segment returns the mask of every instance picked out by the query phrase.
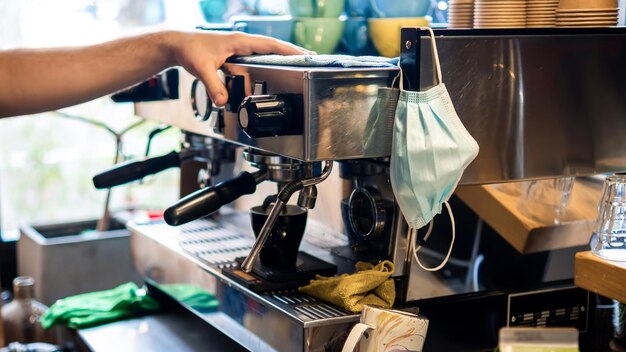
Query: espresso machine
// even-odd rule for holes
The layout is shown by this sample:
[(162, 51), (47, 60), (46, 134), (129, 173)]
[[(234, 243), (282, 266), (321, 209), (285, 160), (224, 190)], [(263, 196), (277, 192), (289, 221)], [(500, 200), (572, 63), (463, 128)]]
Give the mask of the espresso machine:
[[(395, 201), (389, 181), (389, 159), (393, 126), (393, 110), (378, 107), (380, 89), (391, 87), (399, 72), (397, 68), (294, 67), (246, 64), (230, 61), (222, 66), (230, 101), (221, 109), (213, 105), (201, 81), (179, 68), (179, 93), (177, 99), (136, 103), (137, 115), (180, 128), (187, 137), (199, 143), (185, 143), (173, 165), (190, 158), (210, 166), (213, 183), (197, 177), (198, 168), (181, 173), (181, 199), (164, 211), (164, 219), (129, 223), (134, 264), (157, 293), (161, 284), (183, 283), (202, 288), (220, 299), (220, 309), (211, 312), (186, 307), (246, 348), (256, 351), (317, 351), (338, 349), (359, 316), (296, 291), (314, 277), (353, 272), (355, 262), (390, 260), (395, 264), (396, 308), (425, 314), (431, 321), (425, 350), (488, 350), (497, 344), (497, 329), (504, 326), (574, 326), (586, 334), (592, 319), (593, 295), (572, 285), (571, 278), (546, 284), (542, 278), (504, 287), (502, 278), (516, 273), (494, 273), (488, 287), (459, 284), (458, 276), (470, 281), (478, 251), (494, 251), (502, 269), (518, 259), (526, 269), (541, 261), (539, 272), (555, 257), (548, 251), (532, 254), (518, 253), (460, 199), (453, 197), (450, 204), (462, 214), (456, 226), (459, 239), (452, 256), (472, 258), (453, 261), (438, 274), (421, 270), (412, 255), (407, 225)], [(444, 80), (460, 119), (480, 145), (480, 154), (464, 173), (459, 187), (554, 177), (590, 175), (626, 171), (626, 121), (622, 118), (626, 104), (621, 98), (626, 91), (626, 31), (620, 28), (600, 29), (435, 30)], [(405, 88), (418, 89), (432, 85), (430, 43), (417, 29), (402, 29), (400, 64), (404, 72)], [(440, 257), (435, 240), (433, 249), (422, 254), (435, 262)], [(446, 244), (447, 225), (435, 225), (435, 231)], [(567, 250), (584, 244), (555, 244), (553, 248)], [(217, 153), (199, 152), (202, 144)], [(142, 171), (124, 181), (146, 176)], [(103, 188), (124, 182), (108, 182)]]

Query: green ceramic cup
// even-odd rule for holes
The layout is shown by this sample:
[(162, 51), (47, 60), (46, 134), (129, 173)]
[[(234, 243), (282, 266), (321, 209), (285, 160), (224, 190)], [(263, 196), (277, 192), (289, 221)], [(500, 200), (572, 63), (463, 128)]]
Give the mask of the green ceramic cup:
[(341, 39), (344, 27), (344, 22), (338, 18), (297, 18), (294, 30), (295, 41), (297, 45), (301, 46), (314, 51), (319, 54), (330, 54), (334, 52)]
[(333, 18), (338, 18), (343, 13), (344, 9), (345, 1), (341, 0), (289, 0), (289, 6), (292, 17), (310, 17)]

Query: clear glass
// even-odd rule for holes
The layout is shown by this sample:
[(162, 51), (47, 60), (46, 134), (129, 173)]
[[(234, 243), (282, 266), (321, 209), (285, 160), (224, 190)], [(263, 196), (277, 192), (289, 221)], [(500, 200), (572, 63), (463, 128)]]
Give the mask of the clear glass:
[(1, 312), (4, 328), (4, 338), (6, 343), (17, 342), (24, 343), (43, 342), (56, 343), (53, 330), (44, 330), (41, 326), (40, 319), (48, 308), (33, 298), (34, 294), (34, 280), (30, 277), (23, 276), (13, 280), (14, 296), (13, 301), (3, 306)]
[(626, 175), (608, 176), (604, 183), (603, 194), (598, 207), (598, 215), (591, 245), (591, 249), (594, 254), (605, 259), (620, 261), (626, 261)]
[(538, 180), (522, 183), (521, 188), (521, 195), (517, 206), (519, 211), (528, 218), (544, 224), (560, 224), (564, 219), (569, 201), (573, 188), (575, 177), (564, 177), (558, 178), (542, 180)]

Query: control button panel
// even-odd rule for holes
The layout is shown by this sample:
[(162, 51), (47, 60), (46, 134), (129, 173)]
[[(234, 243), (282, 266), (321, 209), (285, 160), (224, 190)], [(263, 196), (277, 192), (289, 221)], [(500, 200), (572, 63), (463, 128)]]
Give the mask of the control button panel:
[(112, 95), (111, 98), (115, 103), (128, 102), (144, 102), (170, 100), (175, 100), (179, 98), (179, 73), (177, 69), (170, 69), (152, 77), (145, 81), (139, 84), (118, 92)]

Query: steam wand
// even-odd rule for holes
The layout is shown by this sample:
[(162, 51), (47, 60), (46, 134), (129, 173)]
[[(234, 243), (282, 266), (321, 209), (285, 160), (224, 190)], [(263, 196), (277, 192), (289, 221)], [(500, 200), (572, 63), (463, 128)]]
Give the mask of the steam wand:
[(251, 272), (255, 262), (259, 255), (261, 250), (265, 243), (278, 217), (282, 211), (284, 206), (289, 200), (294, 193), (303, 189), (320, 183), (326, 179), (331, 174), (333, 163), (332, 161), (325, 161), (325, 165), (322, 173), (318, 176), (313, 178), (290, 182), (280, 191), (274, 204), (250, 252), (241, 265), (241, 269), (245, 272)]

